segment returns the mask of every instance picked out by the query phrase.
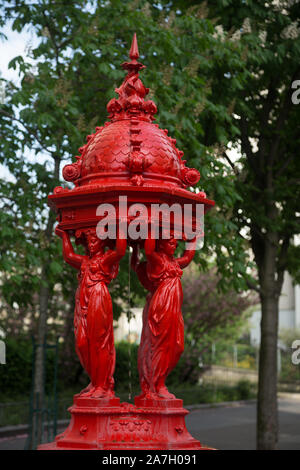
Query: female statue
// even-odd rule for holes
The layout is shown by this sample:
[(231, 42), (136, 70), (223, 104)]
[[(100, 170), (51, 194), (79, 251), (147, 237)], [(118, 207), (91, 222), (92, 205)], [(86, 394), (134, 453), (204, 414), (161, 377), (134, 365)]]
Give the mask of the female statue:
[(151, 358), (151, 344), (148, 321), (148, 313), (149, 307), (155, 288), (154, 284), (149, 279), (147, 273), (147, 261), (139, 262), (139, 248), (136, 244), (133, 249), (133, 253), (131, 259), (131, 267), (137, 274), (139, 280), (145, 289), (149, 291), (146, 298), (146, 303), (143, 312), (143, 325), (140, 344), (138, 351), (138, 369), (141, 389), (142, 393), (141, 397), (145, 397), (149, 395), (150, 391), (151, 374), (149, 368), (151, 365), (150, 356)]
[(87, 255), (83, 256), (75, 253), (67, 231), (56, 228), (56, 234), (62, 238), (63, 246), (63, 254), (65, 261), (78, 270), (78, 287), (76, 293), (74, 319), (74, 327), (76, 343), (76, 351), (83, 367), (89, 375), (91, 382), (88, 387), (80, 392), (80, 396), (99, 398), (114, 396), (114, 384), (113, 375), (115, 367), (115, 352), (113, 332), (113, 317), (112, 302), (107, 286), (118, 275), (119, 262), (126, 252), (126, 240), (117, 238), (115, 250), (105, 250), (106, 241), (98, 239), (95, 228), (79, 230), (75, 232), (76, 243), (82, 243), (86, 248)]
[(184, 349), (184, 327), (181, 309), (183, 298), (181, 282), (182, 269), (190, 263), (194, 256), (195, 250), (186, 250), (182, 257), (175, 259), (174, 255), (178, 242), (173, 238), (157, 241), (157, 251), (155, 240), (148, 238), (145, 242), (145, 251), (147, 262), (137, 264), (135, 252), (132, 265), (136, 271), (141, 282), (150, 293), (147, 298), (147, 302), (143, 314), (143, 331), (138, 355), (140, 380), (142, 391), (141, 397), (150, 398), (156, 398), (175, 399), (174, 395), (169, 392), (165, 384), (165, 380), (177, 363)]

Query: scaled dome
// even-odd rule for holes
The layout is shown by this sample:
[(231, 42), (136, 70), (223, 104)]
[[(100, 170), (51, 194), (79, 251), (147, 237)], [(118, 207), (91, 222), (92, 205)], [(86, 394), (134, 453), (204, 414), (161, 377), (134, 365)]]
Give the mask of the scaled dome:
[(78, 162), (64, 166), (63, 173), (65, 180), (74, 182), (77, 189), (91, 185), (110, 186), (113, 182), (121, 186), (161, 186), (163, 182), (183, 188), (198, 183), (200, 175), (197, 169), (188, 169), (182, 159), (183, 153), (176, 148), (176, 140), (169, 137), (167, 130), (162, 130), (152, 122), (157, 109), (153, 101), (144, 99), (149, 91), (143, 84), (139, 78), (139, 71), (145, 66), (136, 61), (139, 56), (136, 36), (134, 36), (130, 52), (131, 62), (126, 62), (121, 66), (129, 72), (123, 83), (116, 91), (120, 95), (118, 99), (112, 99), (107, 106), (110, 122), (106, 122), (103, 127), (97, 127), (95, 133), (87, 137), (87, 144), (79, 149), (81, 156), (76, 157)]
[[(202, 203), (205, 212), (214, 206), (214, 201), (207, 199), (204, 192), (194, 192), (186, 188), (196, 184), (200, 177), (198, 170), (186, 167), (182, 152), (176, 148), (176, 140), (168, 136), (168, 131), (160, 129), (153, 121), (157, 109), (154, 101), (144, 99), (149, 91), (139, 78), (139, 71), (145, 67), (137, 61), (139, 56), (136, 36), (134, 36), (130, 52), (130, 62), (126, 62), (121, 65), (128, 73), (120, 87), (116, 91), (118, 98), (113, 98), (108, 104), (109, 121), (102, 127), (97, 127), (94, 134), (87, 136), (87, 142), (80, 150), (75, 163), (66, 165), (63, 169), (64, 180), (73, 182), (75, 186), (71, 189), (59, 186), (54, 189), (54, 193), (48, 196), (49, 205), (57, 212), (57, 219), (62, 229), (75, 231), (84, 227), (95, 227), (104, 214), (97, 212), (104, 202), (114, 207), (120, 216), (120, 198), (127, 199), (129, 206), (141, 203), (149, 209), (151, 214), (152, 204), (179, 204), (182, 208), (186, 203), (191, 206), (193, 212), (189, 222), (191, 227), (195, 225), (197, 217), (196, 208)], [(133, 217), (127, 213), (128, 220)]]

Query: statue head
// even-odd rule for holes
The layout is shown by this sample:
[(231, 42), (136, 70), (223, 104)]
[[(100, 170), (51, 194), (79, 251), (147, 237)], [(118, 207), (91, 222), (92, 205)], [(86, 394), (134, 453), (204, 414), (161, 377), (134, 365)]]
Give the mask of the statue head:
[(105, 240), (99, 239), (96, 233), (96, 229), (92, 228), (88, 228), (88, 229), (77, 230), (75, 234), (76, 240), (76, 244), (81, 244), (86, 247), (87, 254), (91, 257), (98, 253), (103, 253), (106, 245)]
[(177, 247), (177, 241), (176, 239), (171, 237), (170, 239), (162, 239), (158, 241), (158, 251), (162, 252), (170, 256), (173, 256)]

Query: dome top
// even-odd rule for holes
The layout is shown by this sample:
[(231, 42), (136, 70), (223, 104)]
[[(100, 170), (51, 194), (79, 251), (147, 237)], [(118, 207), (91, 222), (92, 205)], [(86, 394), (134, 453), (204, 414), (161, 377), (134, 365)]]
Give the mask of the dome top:
[(157, 124), (153, 124), (154, 116), (157, 110), (155, 103), (151, 100), (144, 100), (149, 91), (139, 78), (139, 73), (145, 66), (137, 61), (139, 55), (136, 34), (134, 35), (129, 55), (131, 61), (122, 63), (122, 68), (129, 71), (121, 86), (115, 90), (119, 97), (113, 99), (108, 103), (109, 121), (102, 127), (97, 127), (94, 134), (87, 136), (87, 143), (79, 149), (80, 156), (76, 156), (77, 162), (64, 166), (63, 175), (65, 180), (74, 182), (77, 189), (83, 186), (92, 185), (107, 186), (113, 182), (121, 186), (161, 186), (164, 182), (182, 188), (196, 184), (200, 177), (198, 170), (187, 168), (183, 159), (182, 161), (183, 152), (176, 149), (176, 140), (169, 137), (167, 130), (161, 130)]

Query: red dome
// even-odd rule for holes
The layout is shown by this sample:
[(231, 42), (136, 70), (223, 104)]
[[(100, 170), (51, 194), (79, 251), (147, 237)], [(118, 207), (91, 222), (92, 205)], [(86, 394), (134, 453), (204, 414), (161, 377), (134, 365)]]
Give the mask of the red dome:
[(135, 35), (130, 53), (131, 62), (126, 62), (121, 66), (129, 72), (120, 87), (116, 91), (118, 98), (114, 98), (108, 103), (109, 121), (102, 127), (97, 127), (94, 134), (87, 136), (87, 143), (79, 149), (80, 156), (76, 156), (77, 162), (64, 166), (63, 173), (65, 180), (72, 181), (76, 186), (72, 189), (57, 187), (49, 197), (49, 203), (58, 213), (58, 220), (64, 229), (75, 229), (96, 224), (98, 219), (97, 208), (99, 204), (105, 202), (117, 204), (119, 196), (127, 196), (129, 204), (136, 202), (146, 204), (176, 202), (180, 204), (192, 203), (194, 212), (198, 203), (204, 204), (206, 212), (215, 203), (207, 199), (205, 193), (189, 191), (186, 187), (196, 184), (200, 177), (198, 170), (186, 167), (182, 159), (183, 153), (176, 148), (176, 140), (169, 137), (167, 130), (162, 130), (153, 121), (157, 109), (154, 101), (144, 99), (149, 91), (143, 84), (139, 77), (139, 72), (144, 66), (137, 61), (138, 51)]
[(128, 70), (128, 74), (120, 87), (115, 91), (120, 95), (118, 99), (112, 99), (107, 106), (111, 122), (105, 123), (104, 127), (96, 127), (96, 133), (87, 137), (88, 143), (80, 149), (81, 157), (76, 157), (78, 161), (64, 168), (63, 175), (67, 181), (73, 181), (77, 187), (100, 184), (105, 186), (113, 182), (123, 185), (160, 185), (165, 181), (173, 185), (183, 187), (197, 183), (200, 177), (198, 170), (185, 168), (185, 161), (180, 160), (184, 153), (175, 148), (176, 140), (168, 137), (168, 131), (159, 129), (158, 125), (151, 123), (154, 119), (153, 115), (157, 109), (153, 101), (146, 101), (145, 97), (149, 91), (140, 80), (138, 71), (145, 67), (136, 60), (138, 56), (136, 39), (135, 38), (130, 54), (131, 62), (126, 62), (121, 66)]
[[(174, 141), (167, 136), (167, 131), (160, 130), (157, 125), (143, 121), (126, 119), (110, 123), (99, 129), (90, 139), (82, 156), (80, 185), (102, 181), (105, 185), (105, 177), (117, 178), (120, 183), (128, 183), (128, 178), (132, 178), (136, 175), (143, 175), (143, 185), (160, 183), (163, 179), (181, 185), (181, 164), (179, 152), (174, 145)], [(138, 138), (139, 150), (132, 150)]]

